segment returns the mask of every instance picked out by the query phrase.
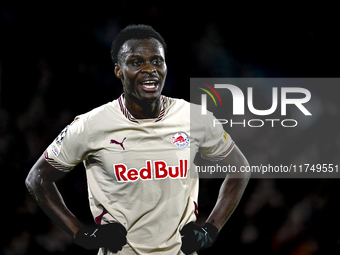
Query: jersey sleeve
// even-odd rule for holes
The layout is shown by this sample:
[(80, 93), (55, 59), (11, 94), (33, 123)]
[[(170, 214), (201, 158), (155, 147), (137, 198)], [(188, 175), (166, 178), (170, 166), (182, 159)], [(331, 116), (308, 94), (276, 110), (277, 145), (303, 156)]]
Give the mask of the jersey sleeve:
[(86, 159), (87, 155), (90, 150), (90, 138), (89, 131), (86, 124), (86, 118), (83, 116), (78, 116), (70, 125), (66, 126), (52, 143), (47, 148), (44, 153), (45, 160), (54, 167), (59, 170), (64, 172), (68, 172), (72, 170), (76, 165)]
[(203, 124), (204, 134), (203, 140), (200, 146), (200, 151), (202, 158), (206, 159), (210, 161), (218, 161), (222, 160), (229, 155), (229, 153), (234, 149), (235, 144), (233, 140), (228, 133), (224, 130), (222, 125), (219, 122), (213, 115), (213, 114), (209, 112), (206, 116), (207, 119), (203, 120)]

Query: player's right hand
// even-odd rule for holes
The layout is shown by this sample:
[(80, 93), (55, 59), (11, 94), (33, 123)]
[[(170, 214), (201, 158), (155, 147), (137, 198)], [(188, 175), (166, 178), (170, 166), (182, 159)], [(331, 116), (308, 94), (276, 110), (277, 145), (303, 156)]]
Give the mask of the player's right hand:
[(117, 222), (113, 223), (107, 224), (106, 225), (86, 226), (81, 227), (76, 234), (74, 239), (75, 243), (87, 249), (98, 249), (104, 247), (115, 253), (119, 250), (121, 250), (123, 246), (127, 243), (126, 240), (127, 231), (123, 225)]

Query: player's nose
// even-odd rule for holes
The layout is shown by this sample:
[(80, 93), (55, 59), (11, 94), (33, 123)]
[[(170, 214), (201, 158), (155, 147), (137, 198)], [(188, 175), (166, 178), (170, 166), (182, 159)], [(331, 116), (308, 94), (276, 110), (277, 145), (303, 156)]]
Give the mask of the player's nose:
[(144, 66), (143, 65), (142, 73), (147, 73), (149, 74), (156, 73), (156, 69), (150, 62), (146, 62)]

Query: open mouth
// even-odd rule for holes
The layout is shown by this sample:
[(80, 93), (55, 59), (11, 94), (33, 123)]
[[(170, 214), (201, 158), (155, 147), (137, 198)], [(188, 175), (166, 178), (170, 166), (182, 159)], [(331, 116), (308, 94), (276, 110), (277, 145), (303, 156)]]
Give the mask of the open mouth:
[(144, 81), (139, 84), (141, 85), (143, 90), (148, 92), (152, 92), (156, 90), (158, 86), (158, 81), (154, 80), (147, 80), (149, 81)]

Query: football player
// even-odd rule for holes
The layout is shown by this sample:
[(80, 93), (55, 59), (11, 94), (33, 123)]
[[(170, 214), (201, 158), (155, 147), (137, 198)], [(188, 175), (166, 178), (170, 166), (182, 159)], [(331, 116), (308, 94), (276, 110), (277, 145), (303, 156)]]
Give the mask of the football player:
[[(123, 93), (120, 97), (89, 112), (76, 117), (48, 147), (32, 168), (26, 179), (26, 186), (48, 216), (71, 236), (77, 244), (87, 249), (99, 249), (98, 254), (191, 254), (202, 248), (211, 246), (220, 231), (237, 206), (249, 180), (249, 175), (245, 173), (228, 173), (221, 186), (216, 204), (203, 227), (195, 224), (197, 213), (198, 185), (198, 175), (195, 171), (194, 160), (196, 153), (200, 153), (204, 159), (221, 162), (238, 167), (248, 165), (247, 160), (231, 138), (219, 124), (215, 129), (211, 125), (214, 119), (213, 114), (201, 115), (200, 108), (183, 100), (166, 97), (162, 93), (167, 73), (166, 58), (166, 45), (161, 35), (148, 25), (130, 25), (120, 32), (113, 42), (111, 54), (115, 67), (115, 76), (122, 81)], [(96, 224), (84, 225), (66, 206), (55, 182), (63, 178), (81, 161), (85, 165), (87, 179), (90, 207)]]

